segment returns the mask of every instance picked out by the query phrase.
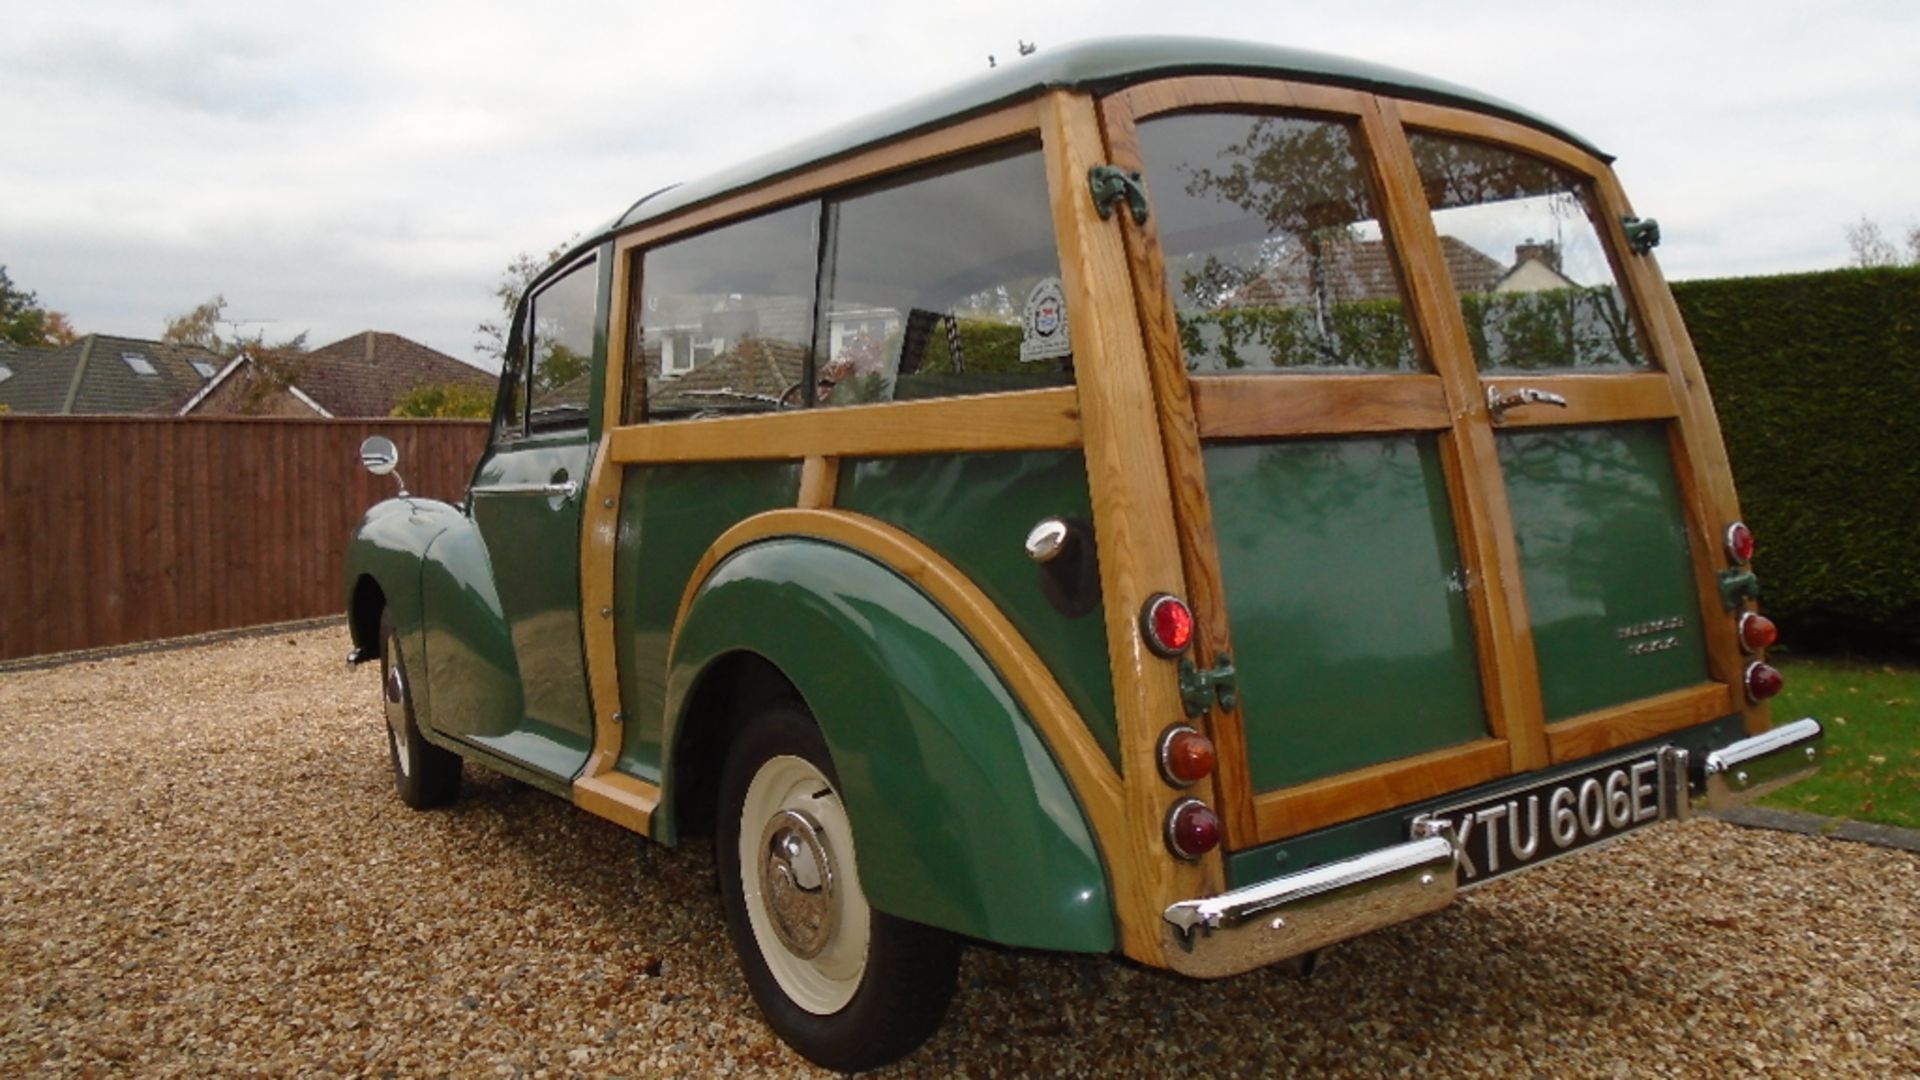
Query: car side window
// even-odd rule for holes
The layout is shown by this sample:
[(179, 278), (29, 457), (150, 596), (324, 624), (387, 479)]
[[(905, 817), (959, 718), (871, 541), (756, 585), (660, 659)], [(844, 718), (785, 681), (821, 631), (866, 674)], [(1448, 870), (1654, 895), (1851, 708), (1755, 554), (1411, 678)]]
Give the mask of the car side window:
[(531, 305), (526, 336), (530, 361), (527, 372), (528, 425), (537, 430), (586, 424), (591, 387), (597, 293), (597, 259), (588, 257), (534, 295)]
[(833, 405), (1018, 390), (1072, 383), (1072, 354), (1041, 150), (1034, 141), (1023, 141), (839, 195), (828, 202), (820, 323), (815, 334), (814, 404)]
[(819, 203), (809, 202), (764, 214), (637, 254), (641, 301), (635, 313), (640, 345), (628, 383), (628, 419), (671, 420), (771, 411), (803, 404), (806, 357), (811, 344), (818, 243)]
[(494, 440), (522, 436), (525, 431), (525, 326), (523, 305), (515, 314), (503, 363), (497, 400)]

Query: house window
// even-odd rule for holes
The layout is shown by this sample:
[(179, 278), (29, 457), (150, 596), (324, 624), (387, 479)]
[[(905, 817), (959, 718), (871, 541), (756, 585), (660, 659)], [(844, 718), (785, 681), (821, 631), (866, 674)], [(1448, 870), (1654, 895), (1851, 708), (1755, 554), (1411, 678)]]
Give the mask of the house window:
[(11, 368), (4, 364), (0, 364), (0, 382), (3, 382), (12, 377), (14, 373)]
[(211, 379), (216, 373), (216, 367), (209, 361), (196, 359), (190, 361), (191, 366), (203, 379)]
[(137, 375), (144, 377), (157, 377), (158, 372), (149, 359), (140, 353), (132, 352), (123, 352), (121, 357), (124, 363)]
[(1586, 178), (1551, 163), (1499, 146), (1451, 136), (1415, 131), (1408, 136), (1477, 363), (1481, 371), (1616, 369), (1646, 368), (1646, 354), (1596, 225), (1598, 215)]

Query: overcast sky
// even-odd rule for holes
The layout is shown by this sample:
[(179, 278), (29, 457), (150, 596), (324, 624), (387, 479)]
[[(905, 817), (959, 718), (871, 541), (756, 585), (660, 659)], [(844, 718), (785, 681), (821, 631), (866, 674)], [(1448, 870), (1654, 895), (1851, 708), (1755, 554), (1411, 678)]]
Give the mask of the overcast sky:
[(1898, 242), (1920, 219), (1920, 3), (1915, 0), (1445, 3), (1378, 0), (1048, 4), (973, 0), (958, 4), (653, 2), (468, 4), (95, 1), (41, 4), (0, 0), (0, 265), (81, 330), (157, 338), (166, 320), (220, 292), (243, 330), (281, 338), (305, 329), (316, 346), (369, 328), (396, 332), (472, 360), (475, 323), (494, 314), (491, 287), (516, 251), (539, 251), (610, 218), (641, 195), (984, 70), (989, 52), (1013, 64), (1019, 38), (1047, 47), (1120, 32), (1233, 36), (1366, 58), (1465, 84), (1548, 116), (1609, 152), (1638, 211), (1663, 223), (1662, 264), (1673, 279), (1823, 269), (1847, 263), (1846, 226), (1867, 215)]

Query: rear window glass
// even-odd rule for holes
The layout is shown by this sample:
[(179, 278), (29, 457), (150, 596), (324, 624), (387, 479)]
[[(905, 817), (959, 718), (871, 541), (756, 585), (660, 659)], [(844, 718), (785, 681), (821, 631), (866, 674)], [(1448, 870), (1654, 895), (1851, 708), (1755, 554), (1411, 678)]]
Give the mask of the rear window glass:
[(1140, 123), (1139, 138), (1187, 365), (1195, 374), (1339, 371), (1416, 371), (1418, 364), (1395, 257), (1381, 226), (1352, 125), (1328, 119), (1219, 112), (1178, 114)]
[(1645, 368), (1649, 362), (1596, 226), (1597, 213), (1586, 178), (1548, 162), (1488, 143), (1425, 132), (1409, 132), (1409, 140), (1479, 368), (1484, 371)]

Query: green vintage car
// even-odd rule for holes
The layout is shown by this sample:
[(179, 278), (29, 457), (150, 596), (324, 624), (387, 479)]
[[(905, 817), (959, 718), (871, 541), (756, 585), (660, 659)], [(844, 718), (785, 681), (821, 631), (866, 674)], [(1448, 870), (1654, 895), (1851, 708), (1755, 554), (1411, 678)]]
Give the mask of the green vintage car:
[(814, 1062), (854, 1070), (910, 1053), (941, 1021), (963, 941), (1107, 954), (1204, 978), (1242, 973), (1446, 906), (1463, 889), (1659, 822), (1742, 801), (1817, 768), (1822, 729), (1811, 719), (1771, 728), (1765, 701), (1780, 686), (1716, 418), (1686, 332), (1651, 253), (1659, 232), (1628, 205), (1602, 152), (1546, 120), (1457, 86), (1359, 62), (1238, 42), (1134, 39), (1046, 51), (944, 92), (636, 203), (545, 271), (520, 303), (487, 449), (459, 506), (402, 496), (372, 508), (352, 542), (344, 580), (356, 659), (381, 661), (394, 774), (406, 802), (424, 808), (456, 797), (463, 760), (511, 774), (666, 845), (712, 836), (730, 931), (755, 998), (775, 1031)]

